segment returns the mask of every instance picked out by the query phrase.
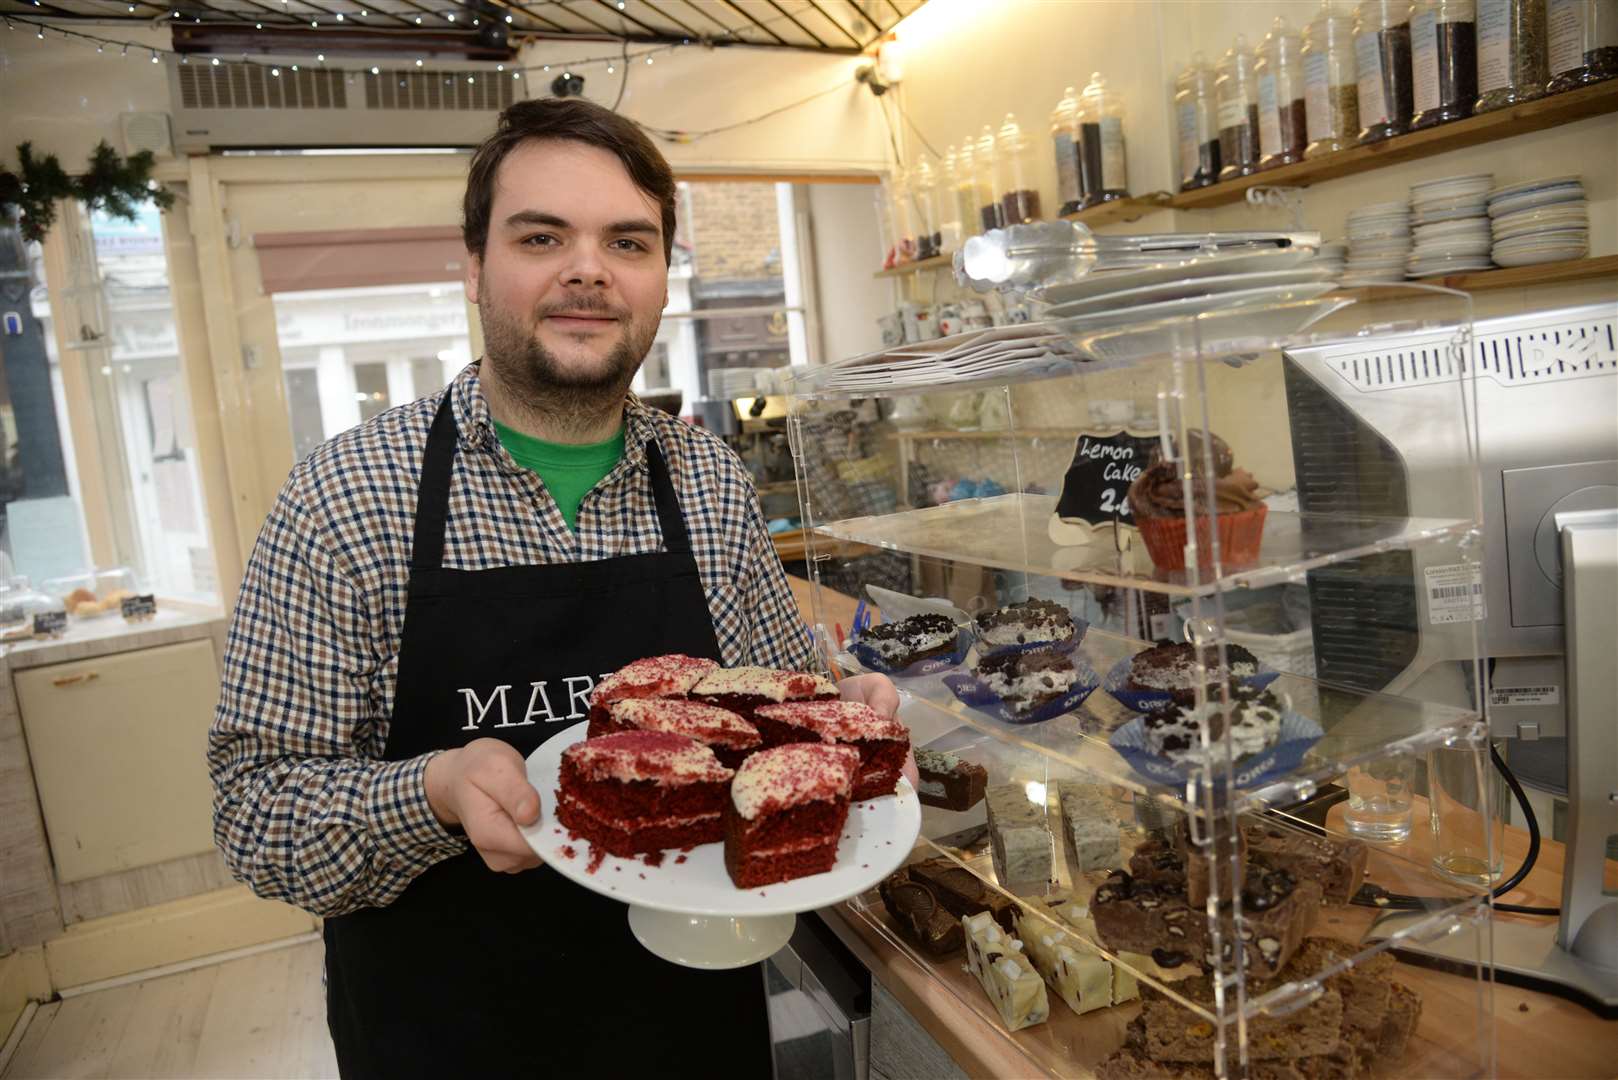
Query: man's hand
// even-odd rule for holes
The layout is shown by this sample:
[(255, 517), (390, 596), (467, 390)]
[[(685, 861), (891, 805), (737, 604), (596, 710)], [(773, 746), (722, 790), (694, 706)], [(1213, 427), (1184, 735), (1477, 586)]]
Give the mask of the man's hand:
[(447, 827), (459, 825), (491, 870), (513, 874), (542, 864), (517, 828), (537, 821), (540, 811), (539, 793), (527, 781), (524, 759), (515, 748), (500, 739), (482, 738), (439, 754), (429, 760), (425, 774), (425, 786), (430, 808), (438, 820)]
[[(886, 717), (895, 717), (900, 701), (897, 690), (887, 676), (875, 673), (849, 677), (837, 684), (842, 698), (849, 701), (862, 702), (880, 715)], [(919, 776), (913, 753), (908, 751), (902, 773), (914, 789), (919, 786)]]

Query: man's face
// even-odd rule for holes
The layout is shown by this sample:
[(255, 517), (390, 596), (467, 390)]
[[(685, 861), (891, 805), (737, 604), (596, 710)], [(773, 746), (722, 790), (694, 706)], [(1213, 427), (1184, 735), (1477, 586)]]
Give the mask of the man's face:
[(509, 389), (529, 398), (567, 394), (614, 399), (622, 395), (651, 346), (668, 297), (660, 206), (634, 183), (618, 158), (607, 150), (574, 141), (533, 140), (513, 148), (498, 168), (484, 256), (468, 258), (467, 298), (479, 306), (487, 357)]

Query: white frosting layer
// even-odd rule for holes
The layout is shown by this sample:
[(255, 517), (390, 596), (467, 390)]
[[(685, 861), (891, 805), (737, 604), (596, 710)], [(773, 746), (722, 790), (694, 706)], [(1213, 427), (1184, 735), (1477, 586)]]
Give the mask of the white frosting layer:
[(737, 667), (712, 670), (691, 688), (692, 695), (740, 695), (761, 697), (776, 702), (805, 699), (821, 695), (836, 695), (836, 685), (817, 675), (757, 667)]
[(846, 800), (850, 798), (854, 779), (860, 760), (858, 751), (850, 747), (821, 744), (790, 744), (755, 753), (743, 762), (732, 783), (731, 794), (736, 811), (744, 819), (753, 820), (762, 812), (775, 811), (813, 801)]

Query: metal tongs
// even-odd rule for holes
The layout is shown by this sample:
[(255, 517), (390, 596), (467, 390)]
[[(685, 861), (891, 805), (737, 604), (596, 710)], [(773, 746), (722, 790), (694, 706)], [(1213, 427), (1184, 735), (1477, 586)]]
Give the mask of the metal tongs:
[(1098, 236), (1081, 222), (1055, 221), (1012, 226), (969, 238), (953, 258), (956, 281), (979, 292), (995, 291), (1025, 293), (1037, 288), (1076, 281), (1094, 272), (1172, 264), (1264, 250), (1318, 249), (1322, 239), (1317, 231), (1261, 231), (1119, 235)]

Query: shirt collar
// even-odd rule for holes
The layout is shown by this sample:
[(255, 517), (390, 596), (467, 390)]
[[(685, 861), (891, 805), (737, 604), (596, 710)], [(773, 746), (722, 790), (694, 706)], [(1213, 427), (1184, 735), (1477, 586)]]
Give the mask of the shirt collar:
[[(488, 403), (480, 382), (480, 360), (467, 365), (450, 385), (449, 391), (453, 397), (452, 408), (457, 427), (459, 449), (498, 451), (499, 442)], [(622, 463), (638, 467), (644, 463), (646, 444), (656, 438), (654, 410), (645, 404), (631, 391), (625, 395), (625, 445)]]

